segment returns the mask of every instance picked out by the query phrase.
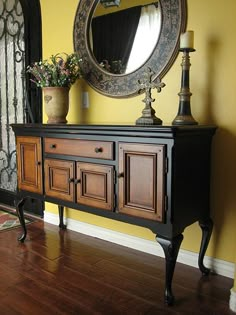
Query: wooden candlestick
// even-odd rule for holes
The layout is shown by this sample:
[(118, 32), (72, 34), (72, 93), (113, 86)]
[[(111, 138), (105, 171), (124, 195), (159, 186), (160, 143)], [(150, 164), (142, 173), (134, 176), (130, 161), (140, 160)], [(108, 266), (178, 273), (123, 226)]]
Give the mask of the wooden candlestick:
[(195, 51), (193, 48), (182, 48), (179, 50), (183, 52), (182, 63), (181, 65), (182, 67), (181, 90), (178, 94), (180, 99), (179, 100), (179, 107), (177, 115), (171, 124), (176, 125), (194, 125), (198, 124), (194, 119), (192, 116), (191, 111), (190, 98), (192, 94), (190, 91), (189, 84), (190, 65), (191, 67), (189, 53)]

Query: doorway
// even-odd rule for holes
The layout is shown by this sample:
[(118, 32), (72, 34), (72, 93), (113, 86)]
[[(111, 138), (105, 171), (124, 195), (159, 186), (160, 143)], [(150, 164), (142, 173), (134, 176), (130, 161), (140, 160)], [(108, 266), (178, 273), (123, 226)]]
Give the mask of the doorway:
[[(26, 73), (26, 67), (34, 61), (42, 59), (41, 13), (39, 0), (0, 0), (0, 203), (10, 206), (14, 206), (16, 197), (17, 187), (16, 153), (14, 133), (11, 128), (11, 123), (21, 123), (42, 122), (41, 96), (41, 92), (32, 85)], [(37, 200), (28, 201), (27, 210), (32, 213), (42, 215), (43, 213), (43, 204)]]

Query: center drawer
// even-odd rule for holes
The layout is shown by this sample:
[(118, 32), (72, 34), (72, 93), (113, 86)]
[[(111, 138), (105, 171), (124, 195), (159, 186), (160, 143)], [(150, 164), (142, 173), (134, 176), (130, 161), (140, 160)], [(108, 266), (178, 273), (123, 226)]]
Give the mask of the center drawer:
[(112, 160), (114, 159), (113, 146), (114, 148), (113, 142), (105, 141), (99, 141), (79, 139), (71, 139), (49, 138), (44, 138), (44, 150), (46, 153), (50, 153), (67, 155), (71, 155), (83, 157), (95, 158)]

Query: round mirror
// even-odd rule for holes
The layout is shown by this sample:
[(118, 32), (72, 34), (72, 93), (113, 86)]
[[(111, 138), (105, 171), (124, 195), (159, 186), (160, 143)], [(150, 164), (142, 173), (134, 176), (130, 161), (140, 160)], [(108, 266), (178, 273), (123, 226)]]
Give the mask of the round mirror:
[[(140, 91), (139, 81), (150, 68), (154, 73), (152, 80), (163, 77), (172, 65), (177, 55), (179, 47), (179, 38), (181, 33), (185, 31), (187, 13), (186, 0), (161, 0), (157, 1), (145, 0), (132, 0), (132, 6), (128, 5), (130, 1), (118, 0), (109, 1), (99, 0), (80, 0), (75, 17), (73, 38), (75, 51), (79, 54), (82, 60), (81, 65), (85, 78), (90, 85), (97, 91), (107, 96), (114, 97), (128, 97), (137, 95)], [(149, 29), (145, 29), (145, 25), (149, 25)]]

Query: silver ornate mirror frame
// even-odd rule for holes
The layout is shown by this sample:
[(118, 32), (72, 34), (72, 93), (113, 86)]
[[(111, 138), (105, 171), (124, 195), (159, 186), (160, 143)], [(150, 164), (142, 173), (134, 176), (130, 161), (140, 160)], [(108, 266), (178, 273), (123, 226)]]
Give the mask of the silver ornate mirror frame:
[(145, 63), (132, 73), (119, 75), (110, 73), (104, 70), (96, 61), (89, 47), (89, 30), (92, 17), (99, 0), (80, 0), (75, 16), (73, 33), (74, 49), (79, 54), (82, 59), (81, 66), (86, 82), (98, 92), (109, 97), (122, 98), (135, 96), (139, 93), (140, 87), (138, 82), (148, 67), (154, 72), (153, 81), (157, 78), (162, 79), (172, 65), (177, 56), (179, 49), (179, 42), (180, 34), (185, 31), (187, 19), (187, 0), (159, 0), (161, 11), (161, 19), (162, 21), (160, 35), (157, 43), (151, 55)]

